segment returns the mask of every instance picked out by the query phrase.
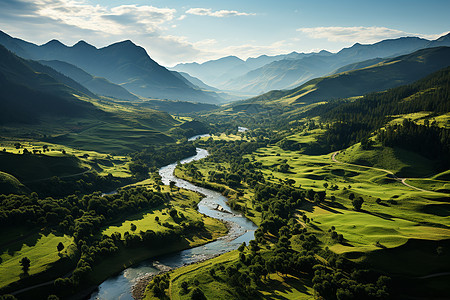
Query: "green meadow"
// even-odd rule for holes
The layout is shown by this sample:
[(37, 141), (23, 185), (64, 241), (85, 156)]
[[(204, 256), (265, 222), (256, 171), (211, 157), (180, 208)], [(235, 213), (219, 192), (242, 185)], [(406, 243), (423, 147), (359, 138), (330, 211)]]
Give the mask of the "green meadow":
[[(0, 256), (2, 263), (2, 268), (0, 268), (0, 287), (4, 287), (9, 284), (31, 275), (35, 275), (48, 269), (56, 262), (66, 255), (72, 256), (73, 238), (66, 235), (59, 236), (52, 233), (48, 234), (34, 233), (30, 235), (24, 234), (23, 229), (18, 229), (1, 239), (0, 251)], [(27, 275), (23, 273), (18, 261), (27, 256), (31, 260), (31, 265)], [(56, 246), (61, 242), (65, 246), (64, 250), (59, 253)], [(22, 238), (16, 238), (21, 234), (25, 236)]]

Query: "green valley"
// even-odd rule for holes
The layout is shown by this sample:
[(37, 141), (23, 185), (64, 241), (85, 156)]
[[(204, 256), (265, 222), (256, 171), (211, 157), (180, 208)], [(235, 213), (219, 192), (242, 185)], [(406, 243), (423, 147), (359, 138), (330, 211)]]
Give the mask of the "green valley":
[[(1, 15), (12, 7), (28, 18), (35, 9), (43, 19), (30, 33), (48, 26), (46, 22), (62, 22), (70, 32), (77, 27), (92, 40), (97, 41), (95, 46), (81, 40), (69, 46), (55, 39), (41, 45), (12, 37), (0, 30), (0, 300), (117, 299), (299, 299), (341, 300), (348, 299), (446, 299), (450, 294), (450, 34), (443, 32), (438, 39), (411, 36), (404, 31), (380, 27), (302, 27), (295, 30), (303, 38), (286, 37), (283, 30), (277, 34), (285, 40), (258, 47), (255, 32), (245, 45), (229, 46), (221, 40), (198, 38), (195, 43), (180, 34), (194, 23), (198, 31), (214, 31), (218, 37), (224, 34), (209, 25), (224, 18), (253, 19), (259, 34), (281, 26), (280, 20), (257, 27), (258, 19), (266, 20), (265, 3), (260, 3), (261, 12), (249, 3), (242, 11), (184, 6), (177, 8), (130, 4), (124, 5), (83, 2), (32, 4), (13, 1), (0, 5)], [(391, 38), (367, 44), (355, 43), (338, 51), (319, 50), (281, 54), (278, 49), (311, 38), (340, 44), (347, 39), (370, 40), (386, 35)], [(151, 55), (171, 62), (186, 61), (167, 68), (152, 59), (145, 48), (127, 39), (105, 46), (113, 37), (126, 34), (143, 37), (157, 49)], [(220, 52), (268, 53), (244, 59), (234, 55), (217, 58)], [(305, 13), (291, 4), (297, 20), (308, 22)], [(238, 41), (245, 26), (231, 33)], [(244, 23), (226, 22), (231, 28)], [(211, 51), (220, 44), (221, 52)], [(210, 21), (197, 23), (202, 17)]]

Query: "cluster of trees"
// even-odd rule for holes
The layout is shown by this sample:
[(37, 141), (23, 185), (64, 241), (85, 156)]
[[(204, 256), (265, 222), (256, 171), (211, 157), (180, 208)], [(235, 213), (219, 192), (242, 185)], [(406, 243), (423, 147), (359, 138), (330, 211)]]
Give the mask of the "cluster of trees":
[(384, 146), (404, 148), (418, 153), (431, 159), (438, 159), (442, 170), (448, 169), (450, 166), (450, 129), (437, 127), (435, 124), (430, 125), (427, 121), (424, 125), (418, 125), (411, 120), (405, 119), (402, 124), (392, 125), (388, 126), (379, 132), (378, 137)]
[(208, 177), (209, 181), (225, 184), (233, 188), (240, 187), (242, 183), (245, 183), (252, 186), (259, 182), (264, 182), (264, 177), (260, 169), (260, 163), (254, 162), (249, 159), (242, 157), (246, 154), (249, 154), (261, 147), (266, 145), (268, 142), (261, 139), (254, 141), (245, 141), (241, 140), (233, 141), (228, 141), (208, 139), (209, 140), (197, 142), (197, 145), (207, 148), (212, 154), (208, 157), (205, 160), (217, 163), (224, 161), (229, 162), (229, 168), (221, 167), (214, 171), (209, 172)]
[[(0, 195), (0, 227), (6, 230), (17, 225), (29, 224), (35, 227), (52, 229), (73, 236), (76, 246), (75, 254), (79, 258), (74, 258), (75, 269), (70, 278), (58, 278), (55, 282), (56, 291), (66, 292), (86, 280), (87, 274), (91, 272), (94, 264), (105, 257), (114, 253), (124, 247), (148, 246), (161, 245), (179, 242), (184, 236), (204, 230), (204, 224), (201, 220), (193, 221), (187, 220), (184, 215), (169, 204), (167, 199), (168, 195), (158, 192), (149, 191), (141, 187), (122, 189), (117, 194), (102, 196), (99, 192), (79, 197), (72, 195), (60, 199), (48, 197), (41, 200), (35, 192), (30, 195)], [(131, 226), (129, 231), (122, 235), (116, 232), (109, 236), (99, 234), (98, 230), (117, 218), (144, 210), (157, 207), (165, 204), (177, 227), (167, 223), (160, 224), (170, 229), (162, 232), (155, 232), (151, 230), (136, 232), (136, 227)], [(20, 263), (25, 273), (28, 269), (31, 261), (22, 259)], [(61, 252), (64, 248), (64, 244), (59, 244), (55, 250)]]
[(130, 178), (126, 178), (114, 177), (111, 173), (106, 176), (101, 176), (93, 172), (88, 172), (75, 177), (60, 178), (62, 177), (55, 176), (49, 179), (40, 181), (34, 181), (26, 183), (27, 187), (31, 190), (38, 193), (42, 197), (64, 197), (70, 195), (80, 195), (93, 193), (100, 190), (105, 191), (110, 191), (115, 189), (118, 187), (131, 183), (132, 179)]
[[(450, 68), (445, 68), (415, 83), (391, 89), (385, 92), (373, 93), (367, 95), (355, 101), (349, 101), (335, 100), (323, 105), (318, 106), (302, 114), (309, 117), (321, 116), (322, 120), (332, 123), (329, 127), (329, 129), (318, 141), (317, 147), (323, 147), (323, 151), (327, 150), (331, 151), (344, 148), (361, 141), (365, 139), (378, 129), (386, 124), (393, 115), (406, 114), (423, 111), (431, 111), (435, 113), (446, 113), (450, 111), (450, 103), (449, 99), (450, 89)], [(448, 142), (448, 134), (443, 134), (447, 144)], [(417, 151), (414, 147), (410, 150)]]
[(42, 199), (34, 192), (29, 195), (0, 195), (0, 224), (3, 226), (12, 226), (20, 224), (31, 224), (46, 227), (54, 227), (66, 233), (82, 238), (89, 237), (100, 225), (106, 221), (125, 214), (135, 213), (144, 209), (155, 207), (164, 203), (164, 197), (161, 193), (149, 191), (143, 188), (134, 188), (132, 189), (122, 189), (117, 194), (102, 196), (100, 192), (96, 192), (92, 194), (79, 197), (72, 195), (62, 198), (57, 198), (47, 197)]
[(150, 171), (156, 171), (158, 168), (196, 154), (196, 147), (186, 141), (182, 143), (167, 144), (159, 146), (151, 146), (139, 152), (131, 154), (132, 162), (129, 167), (131, 172), (138, 177), (146, 177)]

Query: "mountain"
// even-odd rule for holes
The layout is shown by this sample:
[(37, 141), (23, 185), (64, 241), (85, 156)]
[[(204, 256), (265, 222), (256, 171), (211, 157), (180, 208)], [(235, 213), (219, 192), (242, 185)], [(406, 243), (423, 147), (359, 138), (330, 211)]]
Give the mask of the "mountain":
[[(65, 116), (72, 117), (87, 114), (96, 114), (101, 113), (91, 104), (80, 100), (74, 95), (86, 96), (83, 93), (59, 81), (50, 75), (57, 72), (35, 62), (29, 62), (18, 57), (0, 45), (0, 124), (15, 123), (25, 123), (29, 124), (38, 123), (43, 116)], [(44, 70), (49, 71), (50, 74), (41, 72)], [(73, 85), (75, 88), (78, 84), (72, 81)], [(61, 73), (58, 77), (63, 77)], [(65, 78), (69, 82), (72, 80)]]
[(212, 91), (219, 91), (217, 88), (210, 86), (204, 83), (204, 82), (197, 78), (187, 73), (183, 72), (175, 72), (175, 71), (173, 72), (182, 76), (182, 77), (195, 86), (203, 90)]
[(40, 46), (13, 38), (0, 31), (0, 43), (21, 57), (36, 60), (58, 60), (70, 63), (97, 77), (103, 77), (114, 83), (122, 86), (131, 92), (145, 97), (158, 98), (181, 99), (191, 101), (210, 103), (217, 103), (218, 96), (214, 97), (189, 86), (168, 70), (151, 59), (144, 48), (138, 46), (128, 40), (116, 43), (99, 49), (83, 41), (79, 42), (70, 48), (55, 39), (45, 44)]
[(71, 79), (47, 66), (42, 65), (38, 62), (21, 58), (0, 45), (0, 128), (3, 137), (15, 139), (20, 138), (27, 138), (38, 139), (48, 142), (89, 150), (94, 150), (105, 153), (127, 153), (139, 150), (151, 144), (174, 142), (171, 131), (182, 123), (166, 113), (143, 107), (137, 107), (130, 105), (125, 106), (119, 103), (99, 100), (89, 96), (90, 92), (86, 94), (75, 88), (80, 87), (86, 89)]
[(95, 77), (81, 69), (71, 64), (61, 61), (56, 60), (46, 61), (41, 60), (40, 63), (46, 65), (71, 78), (87, 88), (95, 94), (105, 96), (128, 100), (136, 100), (140, 98), (132, 94), (120, 85), (114, 84), (104, 78), (100, 77)]
[(323, 50), (318, 53), (304, 53), (292, 52), (287, 54), (272, 56), (264, 55), (254, 58), (249, 58), (245, 61), (235, 56), (229, 56), (218, 59), (205, 62), (201, 64), (197, 63), (185, 63), (179, 64), (170, 69), (189, 74), (197, 78), (210, 85), (216, 86), (220, 89), (225, 84), (232, 79), (243, 75), (253, 70), (276, 61), (285, 59), (290, 60), (299, 59), (313, 55), (326, 56), (332, 54)]
[(433, 41), (430, 41), (427, 45), (426, 47), (429, 48), (433, 47), (446, 46), (450, 46), (450, 33), (447, 34)]
[(335, 54), (321, 55), (317, 54), (308, 56), (300, 59), (275, 61), (269, 64), (257, 69), (237, 78), (232, 79), (220, 88), (237, 92), (251, 94), (259, 94), (270, 90), (279, 89), (290, 89), (316, 77), (324, 76), (346, 65), (371, 59), (392, 57), (413, 52), (419, 49), (427, 47), (431, 41), (415, 37), (406, 37), (396, 39), (386, 40), (370, 45), (363, 45), (358, 43), (349, 48), (345, 48)]
[(273, 91), (251, 99), (238, 103), (270, 103), (274, 104), (280, 102), (289, 103), (306, 104), (330, 100), (340, 98), (346, 98), (363, 95), (372, 92), (381, 91), (398, 86), (410, 83), (424, 77), (429, 74), (450, 65), (450, 47), (437, 47), (419, 50), (413, 53), (385, 60), (369, 67), (344, 72), (330, 76), (313, 79), (294, 89), (285, 91)]

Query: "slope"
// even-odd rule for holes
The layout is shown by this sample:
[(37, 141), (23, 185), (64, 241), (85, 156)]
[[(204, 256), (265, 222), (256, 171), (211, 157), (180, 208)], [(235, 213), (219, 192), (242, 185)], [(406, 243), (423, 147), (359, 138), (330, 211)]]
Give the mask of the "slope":
[(217, 99), (199, 90), (194, 89), (187, 85), (168, 70), (151, 59), (144, 48), (138, 46), (128, 40), (116, 43), (99, 49), (83, 41), (79, 42), (70, 48), (58, 41), (54, 40), (40, 46), (14, 38), (0, 31), (0, 43), (12, 51), (23, 57), (36, 60), (61, 60), (74, 65), (95, 76), (103, 77), (114, 83), (119, 84), (131, 92), (145, 97), (179, 99), (209, 103), (216, 103)]
[[(428, 40), (415, 37), (406, 37), (395, 39), (382, 41), (374, 44), (364, 45), (358, 43), (349, 48), (345, 48), (334, 54), (318, 54), (289, 61), (282, 60), (273, 62), (239, 77), (230, 80), (225, 86), (221, 87), (223, 89), (255, 94), (275, 89), (288, 89), (299, 85), (313, 78), (326, 75), (339, 68), (349, 64), (375, 58), (382, 58), (393, 57), (413, 52), (425, 47), (433, 47)], [(285, 76), (288, 72), (291, 76)]]
[(173, 138), (168, 135), (169, 131), (181, 123), (166, 113), (144, 108), (138, 108), (100, 100), (91, 97), (62, 83), (47, 73), (36, 72), (35, 68), (50, 71), (58, 77), (65, 76), (48, 67), (41, 65), (37, 62), (25, 61), (0, 45), (0, 122), (2, 137), (11, 139), (24, 138), (39, 139), (50, 142), (106, 153), (125, 153), (138, 150), (148, 145), (153, 144), (173, 142)]
[(105, 96), (112, 97), (120, 99), (131, 100), (136, 100), (139, 98), (132, 94), (120, 85), (114, 84), (104, 78), (100, 77), (95, 77), (81, 69), (71, 64), (61, 61), (54, 60), (50, 61), (40, 61), (40, 63), (46, 65), (71, 78), (87, 88), (95, 94)]
[(302, 85), (294, 89), (285, 91), (272, 92), (244, 101), (251, 103), (262, 103), (269, 104), (272, 102), (279, 102), (305, 104), (340, 98), (345, 98), (363, 95), (371, 92), (384, 90), (401, 85), (410, 83), (423, 77), (433, 72), (450, 65), (450, 47), (438, 47), (420, 50), (414, 53), (386, 60), (373, 66), (341, 73), (331, 76), (313, 79)]

